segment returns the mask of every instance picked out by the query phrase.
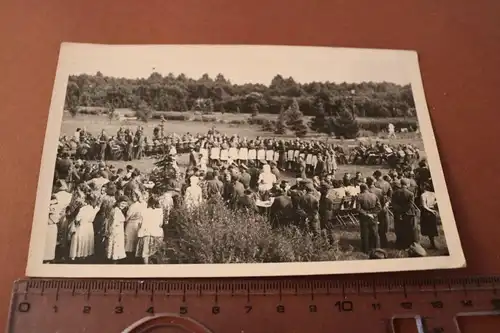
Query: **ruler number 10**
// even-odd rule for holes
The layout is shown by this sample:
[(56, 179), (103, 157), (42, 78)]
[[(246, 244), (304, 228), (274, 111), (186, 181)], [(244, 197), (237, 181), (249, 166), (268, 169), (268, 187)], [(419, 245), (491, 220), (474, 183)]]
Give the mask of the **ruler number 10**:
[(335, 303), (335, 307), (337, 307), (338, 311), (341, 312), (349, 312), (353, 311), (353, 303), (350, 301), (338, 301)]

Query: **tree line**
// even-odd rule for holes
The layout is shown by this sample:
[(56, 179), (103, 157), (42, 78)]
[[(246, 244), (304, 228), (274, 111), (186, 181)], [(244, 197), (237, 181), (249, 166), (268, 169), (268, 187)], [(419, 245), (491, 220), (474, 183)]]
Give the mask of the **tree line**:
[(93, 75), (84, 74), (69, 76), (65, 106), (69, 111), (79, 107), (129, 108), (136, 110), (167, 111), (180, 111), (199, 110), (207, 113), (216, 112), (246, 113), (250, 114), (267, 113), (279, 115), (291, 107), (299, 109), (304, 115), (318, 117), (317, 126), (323, 117), (333, 117), (348, 112), (354, 117), (414, 117), (416, 113), (411, 86), (384, 82), (343, 83), (323, 82), (298, 83), (291, 77), (286, 78), (279, 74), (274, 77), (269, 85), (248, 83), (242, 84), (234, 84), (221, 73), (212, 79), (207, 73), (197, 79), (181, 74), (177, 76), (171, 73), (165, 76), (154, 71), (148, 78), (130, 79), (104, 76), (100, 71)]

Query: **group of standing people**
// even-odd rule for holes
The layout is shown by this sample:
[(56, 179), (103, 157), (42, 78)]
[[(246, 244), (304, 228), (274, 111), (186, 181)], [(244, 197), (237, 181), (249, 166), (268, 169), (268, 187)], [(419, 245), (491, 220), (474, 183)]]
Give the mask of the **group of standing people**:
[[(49, 262), (94, 263), (149, 263), (168, 241), (166, 227), (172, 218), (171, 209), (181, 206), (191, 210), (215, 198), (222, 199), (229, 207), (268, 215), (273, 228), (293, 223), (316, 236), (329, 231), (337, 224), (339, 214), (347, 210), (356, 215), (360, 222), (361, 251), (369, 254), (380, 249), (391, 248), (387, 236), (392, 220), (396, 237), (395, 247), (404, 250), (419, 244), (420, 235), (429, 237), (431, 246), (436, 248), (435, 237), (439, 235), (438, 224), (439, 215), (430, 172), (425, 161), (421, 161), (416, 169), (393, 170), (384, 175), (378, 170), (369, 176), (344, 174), (340, 180), (336, 176), (337, 167), (333, 147), (328, 148), (326, 154), (317, 153), (322, 144), (267, 139), (246, 141), (235, 136), (229, 138), (212, 130), (196, 147), (191, 147), (188, 167), (182, 174), (175, 160), (176, 151), (168, 151), (171, 159), (166, 170), (156, 170), (150, 175), (144, 175), (130, 164), (124, 169), (117, 169), (104, 162), (76, 161), (67, 153), (61, 153), (57, 160), (48, 223), (44, 261)], [(152, 182), (147, 178), (158, 172), (168, 174), (164, 184)], [(296, 182), (291, 184), (281, 176), (282, 172), (291, 170), (296, 172)], [(250, 149), (263, 146), (263, 158), (248, 158)], [(231, 158), (231, 148), (238, 148), (238, 158)], [(246, 159), (240, 155), (242, 147), (246, 149)], [(220, 158), (227, 148), (227, 159)], [(266, 145), (278, 148), (265, 150)], [(213, 148), (220, 155), (212, 155)]]
[(164, 210), (158, 197), (151, 196), (148, 191), (139, 180), (139, 172), (135, 169), (128, 179), (110, 177), (109, 171), (104, 168), (99, 168), (89, 181), (81, 182), (70, 190), (65, 180), (59, 179), (56, 183), (51, 200), (44, 258), (45, 262), (90, 263), (98, 264), (113, 263), (149, 263), (149, 259), (162, 248), (164, 234), (163, 225), (169, 222), (164, 215)]

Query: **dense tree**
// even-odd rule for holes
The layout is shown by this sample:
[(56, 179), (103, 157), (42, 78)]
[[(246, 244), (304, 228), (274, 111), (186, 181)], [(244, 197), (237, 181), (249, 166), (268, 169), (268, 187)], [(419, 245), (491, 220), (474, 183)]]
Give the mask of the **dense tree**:
[(349, 108), (345, 107), (338, 113), (338, 115), (334, 117), (330, 117), (327, 121), (328, 121), (328, 126), (332, 129), (335, 134), (337, 138), (341, 138), (352, 139), (357, 137), (359, 132), (359, 125), (356, 119)]
[(150, 107), (146, 102), (141, 100), (137, 105), (133, 108), (136, 113), (137, 118), (143, 121), (144, 122), (148, 122), (151, 117), (152, 117), (153, 111)]
[(329, 127), (327, 126), (326, 125), (326, 114), (324, 106), (323, 101), (321, 98), (317, 97), (314, 103), (315, 114), (310, 124), (310, 128), (315, 131), (320, 132), (328, 132), (325, 130)]
[[(163, 111), (173, 110), (178, 111), (185, 111), (193, 109), (199, 99), (205, 100), (210, 99), (215, 105), (222, 105), (227, 112), (254, 113), (256, 103), (259, 113), (270, 113), (278, 115), (282, 106), (288, 107), (295, 98), (302, 113), (308, 116), (317, 116), (317, 99), (321, 100), (326, 116), (335, 116), (342, 107), (342, 103), (349, 99), (348, 107), (354, 106), (355, 116), (380, 117), (415, 117), (415, 109), (411, 85), (402, 86), (385, 82), (365, 82), (357, 84), (324, 82), (298, 83), (293, 78), (280, 75), (274, 77), (268, 85), (248, 83), (242, 84), (232, 84), (229, 79), (220, 74), (213, 79), (207, 73), (196, 79), (187, 77), (183, 74), (176, 76), (170, 73), (165, 76), (154, 71), (148, 78), (130, 79), (105, 76), (99, 72), (95, 75), (83, 74), (69, 77), (65, 102), (67, 110), (71, 107), (98, 107), (105, 108), (108, 103), (112, 103), (117, 108), (136, 108), (139, 101), (144, 101), (152, 110)], [(351, 91), (355, 92), (353, 97)]]
[(306, 135), (308, 128), (304, 121), (303, 113), (299, 110), (299, 105), (296, 99), (293, 99), (292, 103), (288, 109), (285, 114), (286, 124), (287, 128), (294, 132), (297, 137), (302, 137)]
[(287, 129), (286, 122), (286, 112), (283, 106), (282, 105), (277, 121), (276, 120), (275, 134), (285, 134)]
[(108, 103), (107, 113), (110, 123), (115, 118), (116, 114), (114, 106), (111, 102), (109, 105)]

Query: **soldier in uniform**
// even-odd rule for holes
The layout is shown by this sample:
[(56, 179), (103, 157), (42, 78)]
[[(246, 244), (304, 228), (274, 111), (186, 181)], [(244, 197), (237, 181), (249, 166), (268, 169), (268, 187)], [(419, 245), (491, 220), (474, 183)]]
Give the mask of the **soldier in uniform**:
[(240, 182), (244, 185), (245, 189), (249, 189), (250, 187), (251, 179), (251, 175), (247, 172), (248, 168), (245, 164), (241, 164), (239, 168), (240, 170)]
[(380, 240), (378, 230), (378, 215), (381, 210), (381, 204), (377, 195), (369, 191), (367, 184), (360, 184), (360, 193), (358, 196), (358, 209), (360, 221), (360, 230), (362, 247), (362, 251), (368, 254), (372, 250), (380, 247)]
[(387, 248), (388, 244), (387, 236), (388, 228), (388, 216), (387, 218), (388, 210), (388, 200), (386, 195), (385, 195), (383, 190), (375, 186), (375, 180), (371, 177), (366, 178), (366, 183), (369, 191), (377, 196), (379, 200), (381, 205), (381, 209), (378, 215), (378, 232), (380, 240), (380, 247)]
[(275, 191), (276, 196), (270, 208), (270, 215), (271, 225), (274, 227), (283, 226), (289, 224), (293, 219), (294, 209), (291, 197), (287, 195), (284, 190), (280, 188)]
[(306, 228), (310, 231), (316, 236), (320, 234), (320, 230), (321, 230), (320, 226), (319, 213), (319, 201), (315, 195), (314, 196), (315, 191), (314, 186), (309, 182), (305, 187), (306, 192), (302, 197), (301, 202), (300, 200), (300, 205), (303, 210), (305, 214), (306, 220), (305, 219), (306, 224)]
[(394, 213), (394, 225), (396, 236), (396, 247), (399, 249), (406, 249), (413, 243), (418, 241), (419, 237), (416, 208), (414, 204), (414, 194), (408, 189), (408, 185), (405, 179), (400, 180), (401, 187), (395, 190), (392, 196), (392, 205)]
[(102, 161), (104, 161), (106, 157), (106, 150), (108, 142), (108, 137), (104, 130), (103, 129), (99, 138), (99, 159)]

